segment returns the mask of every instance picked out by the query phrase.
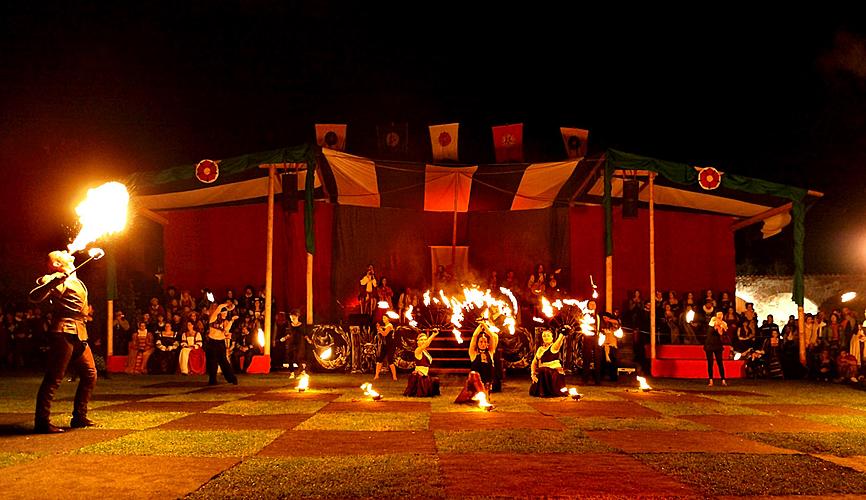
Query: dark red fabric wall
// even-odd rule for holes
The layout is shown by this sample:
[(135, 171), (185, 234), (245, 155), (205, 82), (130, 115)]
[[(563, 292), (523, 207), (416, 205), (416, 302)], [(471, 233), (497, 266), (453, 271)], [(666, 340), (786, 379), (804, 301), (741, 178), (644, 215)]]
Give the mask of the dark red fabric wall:
[[(248, 283), (258, 289), (264, 286), (265, 278), (267, 205), (262, 203), (244, 205), (165, 211), (160, 213), (170, 221), (164, 229), (164, 241), (166, 282), (180, 289), (189, 288), (196, 296), (203, 287), (213, 289), (217, 298), (223, 297), (227, 288), (234, 289), (237, 295)], [(273, 293), (279, 311), (296, 307), (304, 311), (306, 291), (305, 277), (306, 263), (303, 202), (299, 202), (298, 212), (286, 214), (276, 204), (274, 225)], [(331, 261), (333, 206), (326, 203), (315, 203), (316, 245), (317, 249), (314, 260), (314, 302), (316, 316), (326, 316), (331, 306)]]
[[(730, 228), (733, 218), (726, 216), (655, 210), (655, 223), (656, 287), (661, 290), (692, 291), (697, 295), (706, 289), (733, 292), (735, 287), (735, 259), (734, 236)], [(614, 247), (613, 294), (614, 307), (621, 307), (627, 298), (629, 290), (639, 289), (644, 297), (649, 298), (649, 239), (648, 210), (641, 209), (636, 219), (622, 219), (620, 207), (614, 207), (613, 216)], [(599, 287), (600, 297), (604, 298), (604, 232), (603, 209), (599, 206), (581, 206), (570, 209), (572, 288), (577, 294), (586, 296), (591, 292), (588, 275), (592, 274)]]

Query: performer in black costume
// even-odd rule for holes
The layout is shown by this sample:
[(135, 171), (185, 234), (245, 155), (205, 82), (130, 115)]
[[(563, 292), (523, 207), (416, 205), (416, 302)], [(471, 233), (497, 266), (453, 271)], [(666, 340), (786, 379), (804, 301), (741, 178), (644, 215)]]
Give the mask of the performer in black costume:
[(414, 355), (416, 361), (414, 371), (409, 375), (406, 389), (404, 391), (403, 395), (409, 397), (431, 397), (440, 395), (440, 383), (439, 378), (429, 374), (429, 369), (432, 363), (432, 356), (429, 354), (428, 349), (433, 340), (438, 334), (439, 330), (433, 330), (432, 334), (428, 337), (425, 333), (419, 333), (415, 350)]
[(496, 361), (493, 354), (499, 342), (498, 335), (491, 331), (486, 321), (482, 320), (473, 333), (468, 349), (471, 362), (470, 369), (464, 387), (453, 402), (459, 404), (474, 404), (473, 397), (480, 392), (484, 392), (488, 400), (495, 379)]
[(207, 335), (206, 346), (206, 357), (209, 380), (208, 385), (217, 385), (217, 365), (221, 368), (224, 378), (232, 384), (237, 385), (238, 380), (227, 357), (227, 351), (226, 339), (231, 340), (231, 325), (237, 320), (238, 316), (227, 319), (228, 312), (234, 310), (234, 302), (228, 301), (215, 307), (209, 318), (210, 324)]
[(378, 379), (383, 364), (387, 362), (394, 381), (397, 381), (396, 367), (394, 359), (395, 349), (395, 333), (394, 326), (392, 325), (388, 316), (382, 316), (382, 324), (377, 325), (377, 330), (380, 337), (380, 349), (377, 357), (376, 370), (373, 380)]
[(553, 334), (550, 330), (545, 330), (542, 334), (543, 345), (538, 347), (531, 366), (531, 375), (532, 383), (529, 390), (529, 395), (537, 397), (558, 397), (564, 395), (565, 381), (565, 374), (558, 356), (565, 337), (560, 333), (554, 343)]
[(64, 430), (50, 423), (50, 409), (55, 393), (61, 382), (68, 366), (72, 364), (79, 378), (79, 384), (75, 395), (71, 427), (80, 428), (95, 425), (87, 416), (88, 407), (97, 379), (97, 373), (92, 352), (87, 342), (86, 320), (91, 311), (87, 298), (87, 288), (75, 274), (74, 257), (65, 251), (54, 251), (49, 254), (49, 265), (52, 273), (38, 279), (38, 286), (29, 293), (29, 301), (38, 303), (49, 299), (53, 320), (47, 340), (49, 348), (47, 356), (45, 374), (36, 399), (34, 431), (38, 433), (58, 433)]

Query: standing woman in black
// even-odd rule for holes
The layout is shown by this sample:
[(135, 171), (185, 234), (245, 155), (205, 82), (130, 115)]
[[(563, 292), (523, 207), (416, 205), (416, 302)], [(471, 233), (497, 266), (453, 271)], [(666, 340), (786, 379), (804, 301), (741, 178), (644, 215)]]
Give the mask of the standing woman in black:
[(498, 335), (490, 330), (486, 320), (482, 320), (474, 331), (468, 350), (471, 363), (470, 370), (463, 388), (453, 403), (459, 404), (474, 403), (473, 397), (479, 392), (484, 392), (488, 400), (492, 387), (496, 366), (494, 360), (494, 353), (498, 344)]
[(394, 326), (390, 323), (390, 319), (387, 315), (382, 317), (382, 324), (377, 326), (377, 330), (380, 337), (380, 347), (377, 359), (374, 381), (379, 378), (379, 374), (384, 363), (387, 362), (394, 381), (397, 381), (396, 367), (394, 359), (395, 345), (394, 337), (395, 333)]
[(209, 321), (210, 325), (208, 330), (206, 344), (207, 370), (209, 377), (208, 385), (216, 385), (217, 365), (221, 368), (223, 375), (228, 382), (237, 385), (238, 381), (226, 356), (226, 340), (231, 338), (230, 331), (233, 323), (238, 319), (236, 315), (227, 320), (228, 312), (234, 310), (234, 302), (228, 301), (219, 305), (211, 312)]
[(710, 320), (704, 347), (706, 355), (708, 371), (708, 386), (713, 386), (713, 356), (715, 356), (716, 362), (718, 367), (722, 385), (726, 386), (725, 374), (722, 356), (723, 354), (723, 348), (722, 335), (727, 331), (727, 325), (723, 318), (723, 314), (720, 310)]

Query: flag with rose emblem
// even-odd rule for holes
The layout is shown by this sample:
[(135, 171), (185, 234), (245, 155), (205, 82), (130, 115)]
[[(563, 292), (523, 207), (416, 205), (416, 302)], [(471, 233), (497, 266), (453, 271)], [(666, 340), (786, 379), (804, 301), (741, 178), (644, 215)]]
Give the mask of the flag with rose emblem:
[(429, 126), (433, 157), (434, 161), (459, 161), (458, 152), (458, 137), (459, 123), (452, 123), (450, 124), (433, 125)]
[(380, 157), (391, 159), (403, 159), (408, 151), (408, 123), (392, 123), (382, 126), (377, 126), (378, 146)]
[(315, 124), (316, 136), (318, 146), (345, 152), (346, 140), (346, 136), (347, 124)]
[(495, 155), (497, 163), (521, 163), (524, 161), (523, 148), (523, 123), (516, 124), (497, 126), (492, 127)]

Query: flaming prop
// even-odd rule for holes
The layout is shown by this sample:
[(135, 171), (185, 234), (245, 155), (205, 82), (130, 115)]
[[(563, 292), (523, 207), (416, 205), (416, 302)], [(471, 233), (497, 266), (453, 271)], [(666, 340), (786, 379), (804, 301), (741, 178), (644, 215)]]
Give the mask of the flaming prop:
[(455, 328), (451, 330), (458, 344), (462, 344), (464, 342), (462, 338), (460, 330), (456, 328)]
[(410, 305), (407, 310), (405, 314), (405, 318), (408, 320), (408, 324), (413, 327), (417, 327), (418, 322), (414, 320), (412, 312), (413, 312), (414, 306)]
[(298, 392), (305, 392), (309, 386), (309, 375), (305, 372), (300, 375), (297, 387)]
[(208, 292), (206, 293), (207, 299), (208, 301), (212, 303), (216, 301), (212, 292)]
[(373, 401), (378, 401), (383, 398), (381, 394), (374, 390), (371, 383), (367, 382), (359, 386), (364, 392), (364, 396), (370, 396)]
[(614, 331), (614, 336), (619, 339), (622, 339), (624, 335), (622, 328), (618, 328), (618, 329)]
[(389, 309), (390, 307), (389, 303), (386, 301), (379, 301), (377, 304), (378, 308), (381, 309)]
[(599, 346), (603, 346), (606, 339), (606, 337), (604, 333), (600, 333), (598, 336), (598, 344)]
[(597, 299), (599, 295), (597, 291), (597, 286), (594, 282), (592, 275), (590, 275), (590, 280), (593, 291), (592, 293), (592, 297), (593, 299)]
[(646, 378), (641, 376), (637, 376), (636, 378), (638, 381), (640, 385), (640, 390), (646, 392), (652, 390), (652, 387), (646, 382)]
[(478, 402), (478, 406), (486, 411), (490, 411), (493, 409), (493, 405), (488, 402), (485, 392), (478, 392), (472, 399)]
[(577, 392), (577, 388), (573, 387), (568, 389), (568, 393), (571, 398), (576, 401), (579, 401), (582, 397), (582, 395)]
[(387, 316), (391, 319), (397, 320), (398, 318), (399, 320), (399, 314), (393, 311), (394, 310), (389, 310), (384, 314)]
[(694, 310), (689, 310), (686, 315), (686, 321), (690, 323), (694, 320), (695, 313)]
[(98, 187), (88, 190), (87, 197), (75, 209), (81, 225), (81, 229), (72, 243), (68, 245), (68, 252), (74, 253), (84, 249), (89, 244), (104, 236), (123, 230), (126, 224), (129, 195), (125, 186), (117, 182), (110, 182)]
[(265, 338), (264, 331), (260, 328), (259, 327), (257, 334), (257, 340), (260, 347), (264, 347), (265, 343)]
[(852, 300), (857, 296), (856, 292), (850, 291), (845, 293), (841, 296), (841, 302), (846, 303), (844, 302), (848, 302)]
[(326, 360), (330, 359), (333, 353), (332, 348), (328, 347), (322, 351), (319, 357), (324, 360)]

